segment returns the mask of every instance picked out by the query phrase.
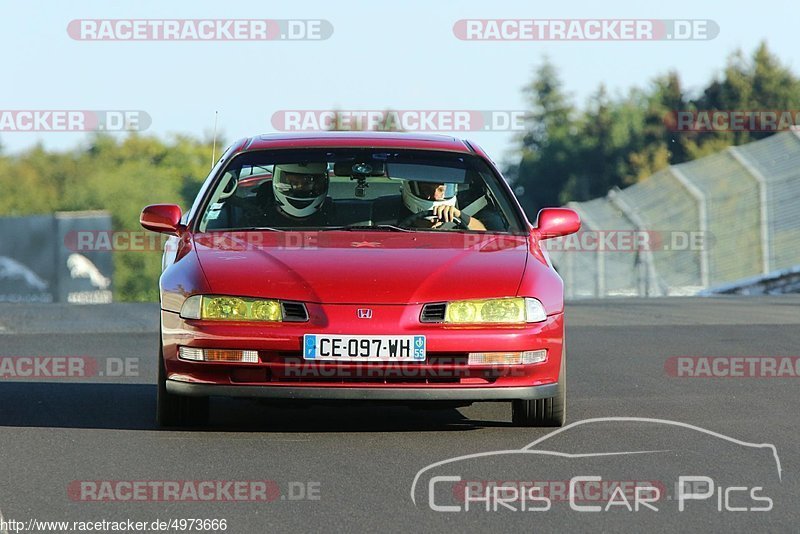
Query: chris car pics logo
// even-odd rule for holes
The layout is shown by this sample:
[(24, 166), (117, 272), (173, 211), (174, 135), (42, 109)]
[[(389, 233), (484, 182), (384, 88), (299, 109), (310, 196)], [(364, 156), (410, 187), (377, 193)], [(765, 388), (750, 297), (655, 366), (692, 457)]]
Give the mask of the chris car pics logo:
[(411, 485), (412, 503), (442, 513), (509, 512), (598, 513), (619, 511), (650, 514), (658, 512), (680, 514), (686, 511), (733, 512), (767, 512), (773, 509), (781, 492), (782, 470), (776, 447), (772, 444), (748, 442), (690, 424), (670, 420), (634, 417), (602, 417), (574, 422), (547, 434), (522, 448), (481, 452), (450, 458), (427, 465), (418, 471)]

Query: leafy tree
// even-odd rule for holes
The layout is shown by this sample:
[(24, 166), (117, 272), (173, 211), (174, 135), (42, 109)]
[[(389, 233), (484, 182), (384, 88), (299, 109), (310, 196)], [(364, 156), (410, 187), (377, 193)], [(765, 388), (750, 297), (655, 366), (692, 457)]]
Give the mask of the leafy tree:
[(510, 173), (516, 176), (516, 188), (520, 193), (520, 201), (529, 213), (534, 212), (540, 207), (559, 204), (562, 191), (568, 182), (575, 166), (574, 156), (577, 127), (574, 116), (575, 110), (564, 91), (554, 65), (546, 59), (537, 70), (534, 79), (524, 90), (529, 100), (532, 111), (527, 119), (527, 128), (521, 140), (521, 158), (517, 168)]
[[(82, 149), (66, 152), (48, 153), (40, 145), (13, 157), (0, 157), (0, 186), (4, 192), (0, 197), (0, 215), (22, 215), (83, 210), (108, 210), (112, 215), (113, 230), (143, 232), (138, 222), (140, 211), (148, 203), (173, 202), (188, 208), (209, 170), (211, 150), (210, 143), (202, 143), (185, 136), (177, 136), (168, 143), (152, 137), (133, 134), (120, 141), (108, 135), (97, 135)], [(157, 300), (157, 280), (160, 273), (160, 251), (113, 251), (115, 299), (120, 300)]]
[(576, 109), (565, 92), (554, 66), (546, 59), (536, 71), (533, 80), (524, 90), (530, 101), (530, 112), (526, 131), (519, 141), (518, 163), (505, 170), (530, 218), (542, 207), (604, 196), (612, 186), (626, 186), (643, 180), (669, 165), (687, 161), (737, 145), (765, 137), (773, 132), (730, 131), (690, 132), (674, 130), (675, 113), (682, 111), (786, 111), (800, 109), (800, 79), (770, 52), (763, 42), (748, 60), (739, 50), (730, 55), (722, 76), (713, 79), (696, 98), (686, 94), (678, 73), (673, 71), (656, 78), (646, 90), (634, 89), (625, 96), (610, 97), (602, 84), (582, 109)]
[[(800, 80), (769, 51), (766, 43), (762, 42), (754, 52), (751, 60), (747, 59), (739, 49), (729, 56), (723, 77), (713, 79), (700, 96), (693, 103), (697, 110), (751, 111), (783, 111), (800, 109)], [(775, 132), (742, 130), (730, 132), (715, 131), (700, 133), (693, 144), (687, 145), (692, 157), (699, 157), (712, 153), (722, 147), (742, 144), (766, 137)]]
[(646, 109), (638, 136), (633, 140), (628, 158), (630, 167), (623, 183), (627, 185), (640, 181), (671, 164), (675, 164), (687, 161), (690, 157), (688, 145), (688, 133), (674, 131), (672, 122), (676, 112), (687, 111), (688, 103), (683, 93), (681, 81), (677, 72), (672, 71), (666, 75), (655, 79), (649, 92), (641, 95)]

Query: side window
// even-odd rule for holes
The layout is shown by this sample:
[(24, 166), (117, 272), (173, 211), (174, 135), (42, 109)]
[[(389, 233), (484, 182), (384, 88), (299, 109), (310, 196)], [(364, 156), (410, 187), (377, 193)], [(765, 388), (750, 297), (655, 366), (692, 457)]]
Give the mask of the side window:
[[(233, 150), (239, 143), (234, 143), (226, 149), (214, 165), (200, 189), (189, 211), (187, 212), (185, 222), (188, 222), (190, 217), (194, 216), (206, 194), (211, 181), (220, 169), (224, 162)], [(201, 227), (205, 228), (205, 223), (203, 222)]]
[(234, 195), (238, 188), (238, 169), (226, 172), (210, 200), (208, 207), (199, 226), (199, 231), (204, 232), (208, 227), (215, 228), (225, 227), (228, 222), (226, 216), (230, 211), (226, 206), (227, 199)]
[(490, 231), (506, 231), (513, 230), (518, 231), (514, 222), (508, 220), (504, 213), (514, 213), (508, 202), (504, 202), (505, 198), (495, 180), (495, 177), (488, 171), (481, 171), (481, 180), (487, 205), (478, 213), (481, 220)]

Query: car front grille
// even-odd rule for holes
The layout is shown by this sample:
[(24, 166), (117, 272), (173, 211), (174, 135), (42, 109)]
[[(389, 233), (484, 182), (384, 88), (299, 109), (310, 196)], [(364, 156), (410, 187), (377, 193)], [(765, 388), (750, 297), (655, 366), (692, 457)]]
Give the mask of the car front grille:
[(284, 321), (291, 322), (305, 322), (309, 320), (308, 313), (306, 307), (303, 303), (291, 302), (281, 302)]
[(445, 303), (430, 303), (423, 306), (420, 318), (420, 322), (427, 323), (436, 323), (444, 321), (447, 304)]

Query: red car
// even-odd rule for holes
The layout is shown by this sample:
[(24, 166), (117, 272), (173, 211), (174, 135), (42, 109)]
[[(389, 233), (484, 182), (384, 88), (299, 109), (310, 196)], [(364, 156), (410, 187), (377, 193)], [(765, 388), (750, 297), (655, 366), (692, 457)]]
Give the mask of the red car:
[(187, 214), (174, 204), (150, 205), (143, 210), (140, 221), (145, 229), (169, 234), (160, 281), (161, 337), (158, 383), (158, 421), (164, 426), (205, 424), (211, 396), (321, 401), (352, 400), (400, 402), (436, 401), (458, 406), (478, 401), (510, 401), (514, 424), (526, 426), (561, 426), (565, 417), (564, 285), (540, 245), (541, 240), (577, 232), (581, 223), (575, 211), (559, 208), (542, 209), (533, 228), (497, 168), (476, 144), (446, 136), (364, 132), (331, 133), (263, 135), (234, 142), (216, 163)]

